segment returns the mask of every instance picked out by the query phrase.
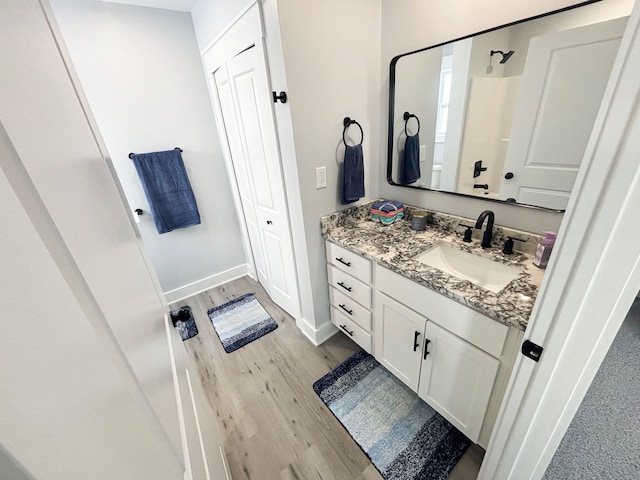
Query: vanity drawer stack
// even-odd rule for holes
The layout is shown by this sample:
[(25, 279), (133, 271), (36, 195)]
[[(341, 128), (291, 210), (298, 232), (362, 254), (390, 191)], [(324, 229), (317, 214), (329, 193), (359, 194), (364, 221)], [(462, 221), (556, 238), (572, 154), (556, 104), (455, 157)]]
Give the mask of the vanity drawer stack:
[(332, 323), (370, 354), (372, 350), (372, 291), (371, 282), (372, 270), (370, 261), (344, 248), (330, 242), (326, 242), (327, 265), (328, 275), (331, 317)]

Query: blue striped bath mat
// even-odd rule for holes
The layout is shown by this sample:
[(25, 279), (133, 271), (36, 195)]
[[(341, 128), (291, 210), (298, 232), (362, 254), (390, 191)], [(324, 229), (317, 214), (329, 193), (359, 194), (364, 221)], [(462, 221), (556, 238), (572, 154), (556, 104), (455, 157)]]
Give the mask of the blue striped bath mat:
[(264, 309), (252, 293), (247, 293), (224, 304), (211, 309), (207, 312), (226, 352), (230, 353), (266, 334), (276, 329), (278, 325)]
[(471, 443), (467, 438), (428, 405), (366, 352), (361, 350), (312, 385), (315, 391), (371, 460), (385, 480), (410, 480), (445, 479)]

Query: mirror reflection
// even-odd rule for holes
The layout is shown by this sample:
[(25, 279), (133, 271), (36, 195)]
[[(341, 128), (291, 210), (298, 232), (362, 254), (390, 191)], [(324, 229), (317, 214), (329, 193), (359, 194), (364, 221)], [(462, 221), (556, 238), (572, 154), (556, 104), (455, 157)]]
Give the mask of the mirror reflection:
[(626, 23), (626, 17), (615, 18), (617, 12), (594, 16), (585, 6), (557, 13), (419, 51), (396, 56), (391, 64), (388, 178), (392, 184), (449, 192), (557, 210), (565, 210), (598, 111)]

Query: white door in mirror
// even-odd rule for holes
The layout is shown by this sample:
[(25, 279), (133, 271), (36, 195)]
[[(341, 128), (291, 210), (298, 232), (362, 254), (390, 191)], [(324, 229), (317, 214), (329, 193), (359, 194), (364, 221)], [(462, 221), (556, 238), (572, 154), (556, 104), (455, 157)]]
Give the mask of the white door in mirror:
[(500, 199), (514, 198), (519, 203), (541, 206), (554, 209), (565, 209), (600, 106), (626, 23), (626, 17), (596, 24), (548, 34), (532, 38), (521, 82), (504, 168), (504, 174), (500, 189)]

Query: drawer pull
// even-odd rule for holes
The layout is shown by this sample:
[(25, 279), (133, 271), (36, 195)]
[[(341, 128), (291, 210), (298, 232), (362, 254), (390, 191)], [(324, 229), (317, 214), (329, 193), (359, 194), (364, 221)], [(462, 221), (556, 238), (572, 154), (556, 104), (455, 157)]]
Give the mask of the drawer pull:
[(428, 339), (425, 339), (424, 354), (423, 359), (426, 360), (430, 352), (428, 350), (428, 345), (432, 342)]
[(350, 315), (353, 315), (353, 310), (348, 310), (345, 305), (341, 304), (339, 304), (339, 307), (343, 310)]
[(336, 260), (346, 266), (349, 267), (351, 266), (351, 262), (348, 262), (344, 261), (342, 257), (338, 258), (336, 256)]
[(341, 286), (344, 289), (350, 292), (352, 291), (352, 288), (347, 286), (345, 286), (343, 282), (337, 282), (337, 285)]
[(413, 350), (414, 352), (417, 351), (418, 345), (419, 347), (418, 338), (421, 332), (415, 331), (414, 336), (414, 341)]
[(340, 328), (346, 332), (349, 336), (353, 336), (354, 331), (349, 331), (346, 327), (345, 325), (340, 325)]

